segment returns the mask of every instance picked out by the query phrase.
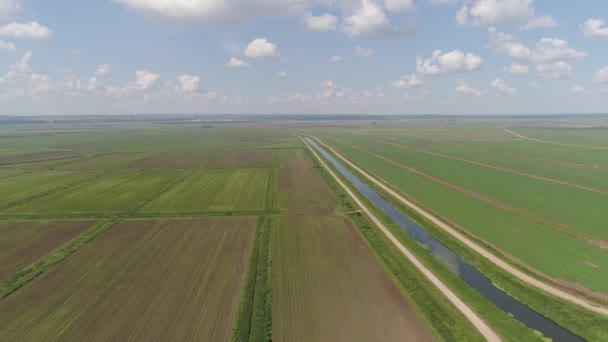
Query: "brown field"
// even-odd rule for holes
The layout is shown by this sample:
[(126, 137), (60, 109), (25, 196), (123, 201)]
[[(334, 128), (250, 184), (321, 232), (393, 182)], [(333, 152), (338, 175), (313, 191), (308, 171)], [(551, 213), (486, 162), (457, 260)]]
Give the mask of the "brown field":
[(311, 166), (310, 158), (302, 148), (296, 150), (290, 150), (288, 154), (280, 154), (279, 165), (283, 165), (278, 174), (278, 189), (276, 193), (276, 198), (279, 208), (287, 210), (290, 214), (326, 215), (334, 212), (337, 208), (336, 200), (330, 190), (325, 183)]
[(279, 341), (429, 341), (434, 340), (423, 323), (408, 304), (355, 228), (346, 218), (332, 217), (314, 217), (292, 216), (282, 218), (275, 234), (273, 256), (273, 339)]
[(196, 167), (209, 158), (210, 158), (212, 153), (208, 151), (182, 151), (178, 152), (167, 152), (151, 157), (130, 165), (130, 168), (153, 169), (187, 169)]
[(242, 151), (229, 151), (221, 153), (216, 157), (205, 163), (205, 168), (247, 168), (268, 167), (271, 160), (270, 155), (271, 155), (270, 151), (262, 150), (244, 150)]
[(73, 151), (57, 151), (55, 152), (41, 153), (25, 155), (21, 155), (4, 157), (0, 158), (0, 165), (5, 164), (12, 164), (33, 161), (37, 161), (55, 159), (59, 159), (72, 157), (79, 156), (83, 155), (83, 152)]
[(275, 229), (273, 243), (273, 311), (272, 338), (277, 341), (395, 341), (399, 340), (428, 341), (434, 339), (425, 325), (410, 306), (363, 238), (349, 219), (337, 212), (338, 205), (336, 197), (313, 167), (311, 157), (301, 149), (281, 156), (281, 166), (278, 178), (277, 202), (282, 209), (288, 210), (289, 214), (281, 217)]
[(81, 248), (61, 262), (0, 302), (0, 341), (67, 340), (94, 341), (167, 341), (188, 340), (225, 341), (229, 339), (256, 227), (256, 220), (251, 218), (216, 218), (191, 220), (124, 221)]
[(0, 222), (0, 282), (8, 278), (13, 274), (41, 258), (70, 240), (91, 227), (98, 222), (92, 221), (38, 222)]

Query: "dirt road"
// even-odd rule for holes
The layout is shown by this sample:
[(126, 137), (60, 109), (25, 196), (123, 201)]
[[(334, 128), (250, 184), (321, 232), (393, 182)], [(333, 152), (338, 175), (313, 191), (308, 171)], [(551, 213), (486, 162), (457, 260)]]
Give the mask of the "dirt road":
[(433, 285), (437, 287), (442, 294), (471, 322), (487, 341), (497, 342), (502, 340), (485, 321), (466, 304), (417, 259), (416, 256), (400, 243), (396, 237), (384, 225), (358, 198), (327, 165), (324, 161), (309, 144), (305, 141), (304, 142), (321, 164), (372, 221), (400, 251)]
[(437, 218), (403, 197), (399, 194), (344, 157), (335, 150), (316, 138), (314, 139), (331, 151), (345, 163), (405, 205), (409, 207), (428, 220), (494, 264), (525, 283), (535, 287), (545, 292), (594, 312), (608, 316), (608, 308), (593, 303), (551, 286), (536, 279), (524, 273), (501, 259), (477, 244)]
[(608, 147), (593, 146), (587, 145), (572, 144), (566, 143), (556, 142), (538, 139), (532, 138), (527, 137), (503, 127), (499, 128), (509, 134), (520, 139), (550, 144), (566, 146), (579, 147), (591, 149), (595, 149), (608, 150)]

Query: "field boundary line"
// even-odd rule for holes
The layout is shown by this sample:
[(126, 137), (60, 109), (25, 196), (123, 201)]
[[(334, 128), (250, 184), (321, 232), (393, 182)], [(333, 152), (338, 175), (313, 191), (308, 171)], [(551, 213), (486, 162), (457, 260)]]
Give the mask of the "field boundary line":
[(459, 161), (479, 166), (514, 174), (545, 181), (581, 189), (606, 195), (608, 195), (608, 190), (604, 190), (568, 182), (560, 180), (511, 169), (475, 161), (463, 158), (450, 156), (440, 153), (417, 148), (386, 141), (373, 139), (374, 141), (394, 146), (400, 148), (410, 149), (419, 152), (434, 155), (440, 157)]
[(456, 230), (399, 194), (344, 157), (334, 149), (330, 147), (315, 137), (313, 138), (331, 151), (342, 160), (366, 178), (395, 198), (403, 204), (410, 208), (458, 240), (462, 243), (505, 271), (519, 279), (525, 283), (533, 286), (545, 292), (594, 312), (608, 316), (608, 308), (590, 302), (556, 288), (526, 274), (480, 246)]
[(105, 232), (120, 222), (119, 219), (100, 222), (61, 246), (14, 274), (6, 280), (0, 283), (0, 300), (8, 296), (54, 266), (86, 244)]
[(539, 139), (527, 137), (519, 133), (515, 132), (503, 127), (499, 128), (510, 135), (520, 139), (531, 141), (544, 143), (551, 144), (566, 146), (577, 147), (592, 149), (608, 150), (608, 147), (593, 146), (589, 145), (584, 145), (565, 143), (550, 141)]
[(365, 205), (344, 183), (327, 165), (325, 162), (306, 141), (305, 144), (328, 172), (353, 200), (370, 219), (413, 265), (458, 309), (488, 341), (501, 341), (501, 339), (486, 322), (465, 303), (439, 279), (411, 252), (402, 244), (399, 241), (390, 231)]

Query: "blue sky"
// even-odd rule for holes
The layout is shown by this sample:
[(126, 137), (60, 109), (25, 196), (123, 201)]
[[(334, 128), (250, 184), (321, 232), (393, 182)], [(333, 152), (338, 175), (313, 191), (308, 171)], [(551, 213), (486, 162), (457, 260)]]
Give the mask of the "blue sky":
[(175, 113), (303, 113), (422, 114), (527, 114), (607, 112), (608, 98), (608, 3), (604, 0), (563, 1), (545, 0), (88, 0), (0, 0), (0, 115)]

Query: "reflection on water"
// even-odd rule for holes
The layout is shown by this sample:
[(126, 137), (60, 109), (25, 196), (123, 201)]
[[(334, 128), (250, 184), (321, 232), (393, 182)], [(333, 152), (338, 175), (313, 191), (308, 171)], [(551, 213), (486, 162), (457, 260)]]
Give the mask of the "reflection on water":
[(541, 315), (497, 287), (484, 275), (430, 235), (426, 230), (411, 220), (398, 210), (389, 202), (382, 197), (348, 170), (339, 162), (323, 149), (312, 138), (306, 138), (307, 142), (320, 153), (364, 196), (387, 216), (417, 241), (426, 247), (431, 254), (470, 286), (502, 310), (511, 314), (515, 318), (530, 328), (540, 331), (545, 336), (557, 341), (585, 341), (580, 337), (561, 327), (549, 319)]

